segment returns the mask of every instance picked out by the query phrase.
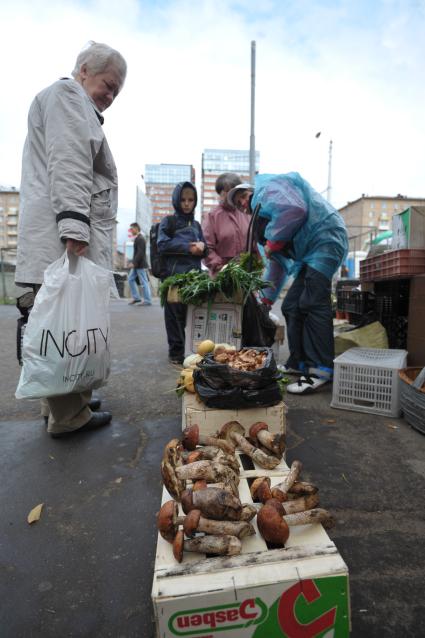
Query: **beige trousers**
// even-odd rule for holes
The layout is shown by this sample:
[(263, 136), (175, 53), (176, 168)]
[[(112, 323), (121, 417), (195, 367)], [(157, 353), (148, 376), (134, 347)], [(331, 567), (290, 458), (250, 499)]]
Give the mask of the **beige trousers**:
[(48, 426), (47, 431), (50, 433), (58, 433), (69, 432), (80, 428), (88, 422), (93, 414), (88, 405), (92, 395), (92, 391), (75, 394), (69, 394), (41, 399), (41, 415), (48, 418)]

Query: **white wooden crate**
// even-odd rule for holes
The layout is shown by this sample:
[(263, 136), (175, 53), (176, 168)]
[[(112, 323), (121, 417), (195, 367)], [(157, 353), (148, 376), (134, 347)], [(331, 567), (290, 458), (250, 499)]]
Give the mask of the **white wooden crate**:
[(205, 434), (214, 435), (218, 429), (227, 422), (233, 420), (239, 421), (245, 428), (247, 433), (250, 426), (257, 421), (263, 421), (267, 423), (269, 427), (269, 431), (273, 433), (285, 433), (286, 429), (286, 419), (287, 407), (283, 401), (274, 406), (242, 409), (234, 410), (223, 410), (206, 407), (203, 403), (198, 400), (194, 394), (185, 392), (183, 396), (182, 409), (182, 429), (190, 425), (197, 424), (201, 434)]
[[(209, 558), (201, 554), (185, 552), (181, 565), (175, 561), (171, 545), (158, 534), (158, 540), (152, 594), (159, 638), (186, 636), (193, 638), (269, 638), (296, 638), (302, 635), (301, 628), (308, 624), (311, 630), (317, 626), (322, 632), (329, 627), (328, 637), (348, 636), (350, 622), (348, 580), (348, 568), (321, 524), (292, 527), (285, 548), (270, 550), (259, 534), (255, 517), (252, 523), (256, 531), (256, 535), (242, 539), (242, 553), (238, 556)], [(260, 476), (270, 476), (272, 486), (281, 482), (290, 470), (283, 460), (274, 470), (268, 471), (254, 464), (254, 469), (246, 470), (241, 466), (239, 493), (242, 503), (252, 503), (248, 479)], [(163, 503), (171, 498), (164, 487)]]

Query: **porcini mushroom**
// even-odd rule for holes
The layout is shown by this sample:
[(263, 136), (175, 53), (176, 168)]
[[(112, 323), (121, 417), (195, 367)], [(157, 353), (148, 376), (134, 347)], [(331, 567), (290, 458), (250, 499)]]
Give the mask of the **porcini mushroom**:
[(269, 450), (279, 458), (281, 458), (285, 449), (285, 437), (283, 433), (272, 434), (268, 429), (268, 425), (264, 422), (256, 422), (249, 428), (249, 435), (254, 444), (259, 443)]
[(273, 497), (281, 501), (286, 501), (288, 497), (287, 496), (288, 491), (299, 477), (302, 469), (302, 463), (296, 459), (291, 465), (289, 472), (284, 481), (277, 485), (273, 487), (271, 491)]
[(174, 540), (173, 547), (173, 553), (175, 558), (178, 562), (182, 561), (184, 551), (194, 552), (207, 554), (230, 555), (235, 555), (240, 554), (242, 545), (240, 540), (234, 536), (225, 535), (221, 536), (201, 536), (188, 540), (184, 540), (184, 534), (182, 530), (179, 530)]
[(186, 486), (186, 482), (178, 478), (176, 474), (176, 469), (173, 465), (168, 459), (164, 458), (161, 463), (161, 473), (164, 485), (171, 496), (180, 502), (181, 495), (184, 490)]
[(289, 536), (289, 527), (275, 507), (266, 503), (259, 511), (257, 514), (257, 523), (259, 531), (262, 536), (266, 541), (278, 546), (284, 546)]
[(208, 519), (201, 516), (201, 511), (196, 509), (190, 511), (183, 521), (183, 527), (185, 534), (189, 537), (198, 532), (202, 532), (206, 534), (217, 535), (229, 535), (241, 538), (255, 534), (255, 530), (249, 522), (243, 521), (221, 521)]
[(270, 487), (271, 482), (269, 477), (263, 477), (259, 477), (254, 480), (250, 488), (251, 496), (254, 502), (260, 502), (265, 503), (272, 498)]
[(242, 425), (236, 421), (230, 421), (222, 426), (220, 430), (219, 436), (224, 439), (234, 444), (257, 463), (261, 466), (268, 469), (272, 469), (280, 463), (278, 458), (268, 455), (251, 445), (245, 438), (245, 431)]
[(164, 539), (171, 543), (173, 542), (178, 530), (179, 525), (183, 524), (184, 517), (178, 517), (178, 504), (173, 500), (169, 500), (163, 504), (157, 515), (157, 527), (159, 532)]
[(234, 445), (230, 442), (219, 439), (206, 435), (200, 434), (198, 424), (194, 424), (186, 427), (183, 431), (182, 444), (188, 450), (195, 450), (196, 446), (201, 445), (211, 445), (220, 448), (228, 454), (234, 454)]
[(227, 490), (211, 487), (207, 487), (209, 488), (197, 491), (185, 490), (181, 497), (182, 507), (185, 514), (187, 514), (193, 509), (199, 509), (204, 517), (219, 520), (240, 520), (242, 512), (242, 505), (239, 499)]

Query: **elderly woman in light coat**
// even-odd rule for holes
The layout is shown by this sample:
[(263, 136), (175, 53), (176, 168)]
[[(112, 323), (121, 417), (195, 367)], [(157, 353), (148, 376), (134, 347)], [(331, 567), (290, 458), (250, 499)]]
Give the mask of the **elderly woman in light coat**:
[[(117, 206), (117, 174), (115, 164), (102, 128), (104, 111), (111, 105), (123, 86), (127, 69), (125, 60), (120, 53), (105, 44), (93, 43), (78, 55), (72, 78), (60, 79), (39, 93), (32, 102), (28, 118), (28, 132), (23, 152), (17, 263), (15, 278), (17, 285), (32, 286), (36, 292), (42, 283), (44, 270), (64, 253), (65, 246), (69, 253), (86, 256), (97, 264), (110, 269), (112, 265), (112, 238)], [(51, 436), (62, 436), (76, 430), (97, 428), (110, 422), (111, 414), (107, 412), (93, 412), (99, 407), (99, 401), (90, 401), (91, 393), (82, 393), (44, 399), (42, 410)]]

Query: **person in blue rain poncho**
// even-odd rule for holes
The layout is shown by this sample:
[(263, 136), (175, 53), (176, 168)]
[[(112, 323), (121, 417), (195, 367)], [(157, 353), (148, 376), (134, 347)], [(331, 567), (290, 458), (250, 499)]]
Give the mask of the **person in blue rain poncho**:
[(290, 355), (283, 369), (286, 373), (302, 374), (297, 383), (290, 384), (287, 388), (288, 392), (300, 394), (313, 391), (332, 379), (333, 370), (334, 346), (331, 295), (331, 279), (345, 258), (348, 250), (348, 239), (344, 221), (338, 212), (296, 172), (279, 175), (259, 175), (256, 179), (255, 190), (251, 202), (252, 211), (259, 203), (259, 240), (264, 246), (267, 263), (264, 279), (270, 282), (271, 286), (264, 289), (262, 301), (270, 307), (276, 300), (288, 276), (293, 276), (294, 280), (283, 301), (282, 310), (286, 323)]

